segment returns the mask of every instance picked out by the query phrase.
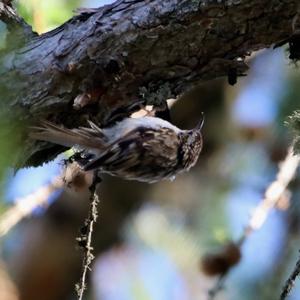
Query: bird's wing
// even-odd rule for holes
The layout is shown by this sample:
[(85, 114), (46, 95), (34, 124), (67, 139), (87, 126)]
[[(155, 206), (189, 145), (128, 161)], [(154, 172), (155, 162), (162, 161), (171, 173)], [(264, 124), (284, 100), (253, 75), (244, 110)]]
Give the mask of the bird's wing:
[(140, 167), (144, 165), (145, 167), (153, 161), (160, 163), (166, 163), (170, 162), (176, 163), (176, 158), (179, 140), (177, 134), (172, 130), (168, 128), (162, 128), (158, 131), (151, 128), (138, 127), (115, 141), (107, 147), (106, 151), (102, 152), (101, 154), (90, 161), (82, 168), (87, 171), (103, 167), (104, 169), (113, 170), (111, 169), (134, 168), (137, 163)]
[(162, 128), (158, 131), (154, 131), (154, 135), (153, 138), (143, 140), (143, 149), (149, 150), (149, 154), (154, 157), (156, 157), (160, 159), (162, 163), (168, 161), (176, 164), (180, 140), (177, 133), (173, 130), (169, 128)]
[[(139, 138), (139, 130), (132, 130), (125, 135), (111, 143), (111, 144), (107, 146), (106, 150), (83, 166), (83, 170), (87, 171), (99, 168), (105, 164), (106, 165), (114, 163), (118, 160), (122, 159), (126, 160), (130, 160), (128, 153), (129, 144), (134, 145)], [(131, 151), (134, 156), (138, 155), (138, 151), (131, 149), (134, 151)]]

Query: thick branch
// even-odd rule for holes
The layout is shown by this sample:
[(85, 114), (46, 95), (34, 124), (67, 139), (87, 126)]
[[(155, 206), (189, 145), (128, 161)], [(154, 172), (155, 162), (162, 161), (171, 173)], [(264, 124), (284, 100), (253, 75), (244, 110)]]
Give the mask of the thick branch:
[[(267, 47), (274, 43), (286, 38), (292, 34), (298, 1), (288, 0), (279, 1), (257, 0), (223, 1), (222, 5), (217, 1), (201, 0), (122, 0), (98, 9), (84, 10), (57, 29), (33, 39), (20, 49), (14, 50), (1, 58), (0, 90), (6, 101), (3, 109), (20, 110), (26, 119), (48, 118), (71, 127), (78, 125), (87, 117), (94, 117), (105, 126), (108, 122), (112, 113), (124, 106), (143, 101), (159, 105), (163, 99), (176, 96), (187, 90), (189, 86), (199, 81), (226, 75), (234, 69), (241, 75), (247, 68), (242, 59), (252, 51)], [(36, 147), (31, 152), (36, 152)], [(35, 162), (40, 162), (36, 157)]]

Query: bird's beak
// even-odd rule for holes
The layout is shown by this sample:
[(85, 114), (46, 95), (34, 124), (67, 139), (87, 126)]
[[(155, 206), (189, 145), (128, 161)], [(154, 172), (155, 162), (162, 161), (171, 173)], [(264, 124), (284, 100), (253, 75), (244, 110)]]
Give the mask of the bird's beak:
[(202, 112), (201, 114), (201, 118), (197, 125), (195, 129), (200, 130), (201, 130), (204, 124), (205, 116), (204, 118), (204, 113)]

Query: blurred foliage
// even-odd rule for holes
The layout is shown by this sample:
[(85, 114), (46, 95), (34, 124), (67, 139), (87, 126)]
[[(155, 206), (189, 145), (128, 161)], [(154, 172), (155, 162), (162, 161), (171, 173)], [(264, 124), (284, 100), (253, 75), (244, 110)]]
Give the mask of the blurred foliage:
[(8, 117), (1, 116), (0, 127), (0, 141), (1, 145), (0, 156), (0, 181), (2, 182), (5, 174), (8, 167), (14, 165), (16, 161), (15, 160), (18, 152), (21, 147), (20, 143), (22, 142), (22, 135), (20, 126), (19, 122), (13, 121)]
[(6, 25), (4, 23), (0, 22), (0, 49), (4, 48), (5, 44), (6, 36), (7, 32), (6, 31)]
[(73, 10), (79, 7), (82, 1), (80, 0), (53, 0), (49, 1), (31, 0), (18, 0), (16, 3), (18, 11), (25, 21), (32, 25), (34, 31), (40, 33), (51, 30), (71, 18), (73, 14)]
[[(0, 151), (0, 195), (1, 199), (5, 199), (5, 193), (6, 189), (7, 179), (8, 170), (16, 165), (17, 156), (21, 157), (23, 155), (19, 152), (22, 149), (21, 144), (24, 141), (21, 137), (21, 128), (19, 123), (12, 119), (7, 116), (3, 116), (3, 114), (0, 114), (0, 146), (1, 144)], [(6, 210), (7, 203), (2, 201), (0, 203), (0, 215)]]

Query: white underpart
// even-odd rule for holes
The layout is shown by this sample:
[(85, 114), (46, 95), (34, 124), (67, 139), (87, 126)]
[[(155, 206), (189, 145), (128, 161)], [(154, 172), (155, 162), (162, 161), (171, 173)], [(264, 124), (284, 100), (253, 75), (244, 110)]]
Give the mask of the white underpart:
[(127, 118), (118, 123), (112, 127), (108, 128), (103, 128), (102, 130), (104, 134), (108, 137), (110, 141), (113, 141), (125, 135), (129, 132), (139, 127), (151, 128), (156, 130), (162, 128), (162, 127), (171, 129), (178, 133), (178, 132), (182, 131), (179, 128), (164, 120), (156, 117), (142, 117), (140, 118)]

